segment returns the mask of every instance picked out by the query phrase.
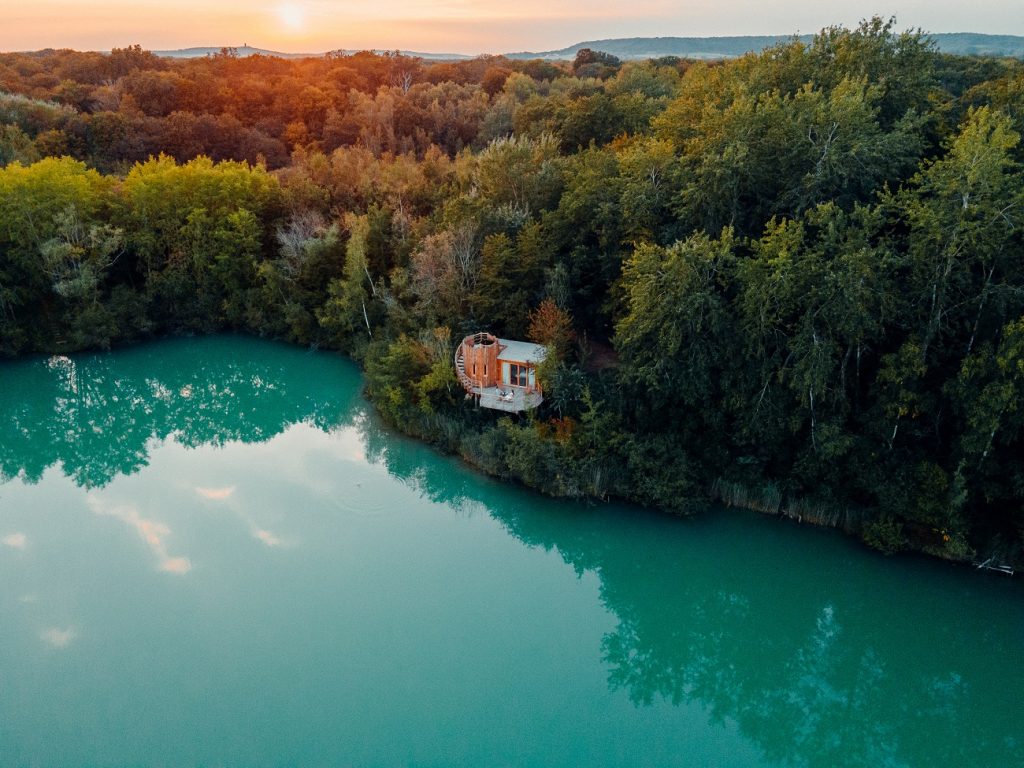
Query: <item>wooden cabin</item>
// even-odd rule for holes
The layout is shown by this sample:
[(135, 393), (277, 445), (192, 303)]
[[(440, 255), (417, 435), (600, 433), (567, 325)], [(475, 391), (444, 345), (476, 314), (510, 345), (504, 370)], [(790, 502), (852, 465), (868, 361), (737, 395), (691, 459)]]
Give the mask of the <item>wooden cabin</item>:
[(481, 407), (510, 412), (520, 412), (537, 407), (544, 399), (536, 374), (536, 367), (545, 359), (546, 351), (542, 345), (522, 341), (501, 339), (488, 333), (476, 333), (465, 337), (456, 350), (455, 365), (458, 377), (468, 394), (477, 398)]

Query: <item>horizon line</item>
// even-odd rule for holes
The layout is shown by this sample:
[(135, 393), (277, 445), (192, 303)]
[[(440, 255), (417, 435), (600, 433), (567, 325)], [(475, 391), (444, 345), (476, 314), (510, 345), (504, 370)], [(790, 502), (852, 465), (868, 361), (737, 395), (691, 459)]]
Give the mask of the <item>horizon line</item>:
[[(158, 55), (168, 53), (198, 50), (218, 51), (236, 49), (245, 49), (294, 57), (322, 57), (336, 52), (350, 53), (369, 52), (373, 53), (397, 51), (402, 54), (425, 55), (440, 57), (455, 57), (476, 58), (486, 56), (522, 55), (535, 53), (539, 55), (566, 50), (586, 44), (626, 40), (656, 40), (677, 39), (700, 40), (779, 38), (798, 38), (817, 35), (821, 30), (813, 32), (796, 32), (724, 35), (637, 35), (622, 37), (610, 37), (582, 40), (557, 48), (538, 50), (479, 51), (472, 53), (452, 51), (415, 50), (410, 48), (372, 47), (337, 47), (318, 52), (297, 50), (291, 51), (246, 44), (236, 45), (184, 45), (177, 47), (150, 47), (137, 42), (127, 43), (121, 46), (115, 45), (108, 49), (83, 49), (65, 46), (0, 51), (0, 54), (29, 54), (47, 51), (67, 51), (108, 54), (115, 49), (139, 45), (142, 50)], [(911, 27), (903, 31), (920, 32), (925, 36), (946, 35), (972, 35), (1003, 38), (1024, 38), (1024, 34), (980, 32), (965, 30), (938, 32)]]

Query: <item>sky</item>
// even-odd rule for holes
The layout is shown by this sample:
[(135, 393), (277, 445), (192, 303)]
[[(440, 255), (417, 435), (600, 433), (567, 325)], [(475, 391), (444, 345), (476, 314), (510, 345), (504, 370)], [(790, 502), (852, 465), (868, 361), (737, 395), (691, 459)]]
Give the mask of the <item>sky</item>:
[(654, 36), (704, 36), (809, 33), (831, 24), (852, 25), (872, 15), (897, 16), (898, 28), (919, 27), (932, 32), (964, 31), (1024, 35), (1024, 6), (1020, 0), (888, 0), (883, 6), (876, 0), (787, 0), (773, 3), (762, 0), (449, 0), (0, 0), (0, 52), (68, 47), (83, 50), (105, 50), (137, 43), (152, 51), (197, 46), (253, 46), (280, 51), (317, 53), (337, 49), (379, 48), (472, 54), (559, 49), (581, 41), (615, 37)]

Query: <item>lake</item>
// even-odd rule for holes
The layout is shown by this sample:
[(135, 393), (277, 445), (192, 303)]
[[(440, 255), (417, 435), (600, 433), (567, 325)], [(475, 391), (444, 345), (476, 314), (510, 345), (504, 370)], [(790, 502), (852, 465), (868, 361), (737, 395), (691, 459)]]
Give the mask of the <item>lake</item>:
[(243, 337), (165, 340), (111, 353), (0, 363), (0, 766), (929, 766), (1024, 765), (1024, 592), (1016, 580), (915, 557), (884, 558), (836, 534), (727, 509), (684, 520), (621, 504), (587, 505), (553, 500), (495, 481), (383, 427), (362, 395), (358, 367), (341, 357)]

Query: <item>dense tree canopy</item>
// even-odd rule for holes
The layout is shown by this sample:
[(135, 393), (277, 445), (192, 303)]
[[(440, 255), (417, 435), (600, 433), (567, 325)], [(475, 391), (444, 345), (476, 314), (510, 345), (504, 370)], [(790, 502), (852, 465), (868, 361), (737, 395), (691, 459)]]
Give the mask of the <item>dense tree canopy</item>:
[[(685, 512), (709, 498), (845, 528), (887, 552), (910, 547), (953, 559), (988, 558), (1024, 563), (1024, 409), (1024, 86), (1021, 62), (940, 56), (923, 36), (874, 18), (854, 30), (836, 28), (728, 62), (621, 61), (592, 50), (563, 65), (489, 58), (449, 64), (367, 53), (299, 60), (223, 55), (188, 61), (163, 60), (133, 46), (107, 55), (66, 51), (0, 55), (0, 351), (6, 354), (101, 347), (154, 334), (236, 329), (344, 350), (365, 363), (368, 390), (386, 419), (491, 471), (555, 494), (622, 497)], [(497, 418), (463, 400), (450, 360), (457, 339), (479, 328), (550, 344), (542, 409), (519, 419)]]

